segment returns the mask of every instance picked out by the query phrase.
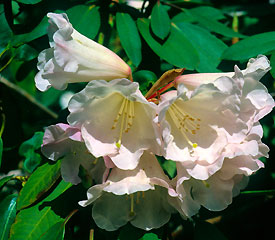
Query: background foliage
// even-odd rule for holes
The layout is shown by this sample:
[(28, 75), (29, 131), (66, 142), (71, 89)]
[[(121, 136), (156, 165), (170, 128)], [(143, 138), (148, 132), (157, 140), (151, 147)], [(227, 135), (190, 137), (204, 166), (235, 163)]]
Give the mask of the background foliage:
[[(134, 73), (134, 80), (140, 82), (141, 90), (145, 93), (161, 74), (174, 67), (186, 68), (185, 73), (198, 72), (222, 72), (231, 71), (236, 63), (243, 69), (249, 58), (265, 53), (269, 58), (273, 69), (262, 80), (273, 96), (275, 89), (275, 33), (274, 22), (275, 6), (274, 1), (259, 1), (237, 0), (228, 1), (200, 0), (142, 1), (138, 8), (132, 6), (140, 1), (82, 0), (1, 0), (0, 5), (0, 112), (1, 116), (0, 135), (0, 162), (1, 166), (0, 193), (0, 239), (28, 240), (41, 239), (141, 239), (145, 240), (162, 239), (267, 239), (275, 236), (273, 222), (275, 198), (274, 125), (274, 112), (262, 120), (264, 131), (264, 142), (271, 148), (269, 160), (263, 159), (265, 167), (251, 177), (249, 187), (240, 194), (226, 210), (219, 212), (211, 212), (203, 209), (192, 220), (184, 221), (178, 215), (174, 215), (168, 224), (161, 228), (147, 233), (128, 224), (115, 232), (106, 232), (97, 227), (91, 217), (91, 207), (81, 208), (76, 202), (85, 199), (87, 185), (81, 184), (74, 186), (60, 179), (60, 161), (55, 164), (48, 161), (41, 155), (40, 150), (43, 134), (43, 127), (60, 122), (66, 122), (67, 111), (64, 105), (67, 96), (83, 88), (84, 84), (71, 84), (65, 92), (52, 89), (42, 94), (35, 88), (34, 81), (38, 53), (48, 46), (46, 13), (51, 12), (66, 12), (73, 26), (81, 33), (113, 50), (130, 65)], [(168, 161), (162, 164), (170, 178), (175, 174), (175, 166)]]

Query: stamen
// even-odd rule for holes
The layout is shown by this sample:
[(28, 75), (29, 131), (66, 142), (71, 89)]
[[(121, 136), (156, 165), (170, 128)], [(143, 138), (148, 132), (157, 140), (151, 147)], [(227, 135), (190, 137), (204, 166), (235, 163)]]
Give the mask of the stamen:
[(145, 198), (145, 193), (146, 192), (142, 191), (142, 198)]
[[(184, 137), (188, 143), (188, 144), (194, 148), (198, 147), (197, 146), (197, 144), (190, 141), (190, 140), (186, 134), (182, 129), (181, 125), (182, 126), (185, 126), (181, 124), (177, 118), (173, 110), (169, 108), (168, 110), (172, 119), (179, 130), (181, 130), (183, 131), (181, 131)], [(184, 127), (184, 128), (186, 131), (187, 133), (188, 129), (187, 129)]]
[(139, 204), (139, 202), (140, 192), (137, 192), (137, 194), (136, 203)]
[(125, 103), (127, 99), (125, 98), (124, 98), (121, 106), (119, 110), (118, 114), (115, 119), (114, 122), (114, 123), (111, 129), (115, 129), (119, 119), (121, 116), (123, 112)]

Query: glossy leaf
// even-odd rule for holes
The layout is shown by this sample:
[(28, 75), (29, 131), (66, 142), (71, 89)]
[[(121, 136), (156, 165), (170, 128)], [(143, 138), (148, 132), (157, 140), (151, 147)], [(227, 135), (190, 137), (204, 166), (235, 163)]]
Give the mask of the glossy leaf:
[(142, 238), (139, 239), (141, 240), (160, 240), (160, 239), (156, 234), (152, 233), (146, 233), (147, 234), (144, 234)]
[(18, 0), (16, 1), (22, 3), (27, 4), (35, 4), (40, 2), (43, 0)]
[(223, 43), (220, 39), (211, 34), (206, 30), (200, 27), (193, 24), (182, 22), (173, 22), (181, 31), (186, 37), (188, 39), (192, 39), (192, 44), (199, 54), (200, 62), (196, 69), (200, 72), (213, 72), (217, 71), (216, 67), (218, 66), (221, 60), (221, 56), (227, 47), (227, 45)]
[(37, 168), (30, 177), (20, 192), (19, 195), (17, 203), (17, 210), (19, 210), (28, 206), (34, 202), (41, 197), (42, 194), (44, 193), (53, 185), (60, 175), (60, 161), (59, 161), (54, 164), (51, 164), (51, 165), (47, 163)]
[(34, 152), (38, 149), (40, 149), (43, 139), (44, 132), (36, 132), (31, 139), (28, 140), (22, 143), (19, 149), (19, 153), (20, 155), (25, 157), (24, 163), (24, 167), (27, 171), (31, 173), (40, 163), (42, 159), (39, 153)]
[(125, 13), (117, 13), (116, 16), (116, 22), (118, 34), (120, 38), (121, 44), (130, 60), (131, 60), (136, 67), (140, 64), (142, 56), (141, 53), (141, 42), (136, 25), (135, 21), (133, 20), (129, 14)]
[(48, 20), (47, 16), (45, 16), (41, 21), (31, 32), (23, 34), (15, 35), (14, 36), (12, 43), (13, 47), (15, 45), (21, 45), (21, 44), (29, 42), (34, 40), (38, 38), (43, 36), (43, 35), (47, 34)]
[(166, 41), (162, 44), (156, 41), (152, 36), (150, 32), (149, 24), (149, 20), (145, 19), (138, 19), (138, 28), (142, 35), (145, 40), (155, 53), (165, 60), (169, 63), (181, 68), (185, 68), (191, 70), (195, 69), (199, 63), (199, 56), (196, 50), (191, 43), (185, 36), (179, 28), (173, 23), (171, 25), (171, 33)]
[(273, 51), (271, 56), (270, 61), (271, 68), (270, 72), (274, 79), (275, 77), (275, 51)]
[(166, 171), (171, 179), (175, 177), (176, 175), (176, 162), (171, 160), (165, 160), (163, 164), (162, 165), (163, 169), (166, 170)]
[(70, 21), (74, 28), (82, 34), (91, 39), (95, 38), (99, 30), (101, 22), (100, 15), (99, 10), (98, 12), (98, 7), (89, 7), (85, 5), (77, 5), (67, 10), (66, 12), (68, 15)]
[[(51, 194), (41, 202), (29, 208), (21, 210), (16, 217), (15, 222), (12, 226), (10, 233), (10, 240), (24, 240), (26, 239), (31, 240), (35, 240), (40, 239), (56, 224), (62, 221), (64, 222), (65, 220), (56, 214), (51, 208), (51, 207), (44, 203), (52, 200), (56, 198), (73, 185), (67, 182), (61, 181)], [(57, 239), (60, 235), (60, 231), (51, 231), (52, 234), (50, 239)]]
[(16, 213), (16, 202), (17, 196), (13, 195), (10, 195), (8, 196), (0, 202), (0, 240), (7, 240), (8, 238), (11, 226), (13, 223), (15, 219)]
[(1, 135), (0, 138), (0, 168), (1, 166), (2, 161), (3, 147), (3, 141)]
[(158, 37), (162, 39), (166, 38), (168, 35), (169, 34), (171, 25), (169, 16), (166, 10), (160, 2), (158, 1), (154, 6), (152, 10), (151, 19), (151, 27), (154, 34)]
[(0, 22), (1, 26), (0, 37), (0, 54), (8, 44), (12, 35), (12, 32), (7, 22), (5, 15), (4, 8), (4, 4), (1, 4), (0, 7)]
[(144, 95), (146, 94), (146, 93), (149, 89), (150, 85), (152, 86), (156, 81), (157, 80), (157, 76), (153, 72), (146, 70), (141, 70), (139, 71), (134, 73), (133, 75), (134, 81), (138, 82), (139, 84), (139, 88)]
[(7, 176), (0, 179), (0, 188), (6, 184), (7, 182), (13, 178), (13, 174), (12, 176)]
[(38, 52), (33, 48), (28, 45), (29, 44), (25, 44), (16, 49), (16, 55), (14, 59), (24, 61), (29, 61), (37, 57), (38, 56)]
[(202, 13), (198, 11), (197, 12), (193, 11), (194, 12), (190, 12), (195, 19), (203, 26), (211, 31), (222, 35), (228, 37), (232, 38), (233, 37), (238, 37), (242, 38), (247, 37), (244, 35), (234, 31), (230, 28), (221, 23), (206, 16)]
[(275, 50), (275, 31), (271, 32), (268, 32), (255, 35), (252, 36), (238, 42), (230, 47), (224, 52), (222, 57), (225, 59), (232, 60), (245, 60), (249, 58), (257, 56), (259, 54), (265, 54), (273, 50)]
[(192, 14), (199, 14), (209, 19), (216, 20), (220, 20), (225, 18), (225, 17), (222, 12), (222, 11), (216, 8), (215, 8), (208, 6), (201, 6), (199, 7), (193, 8), (189, 10)]
[(40, 240), (62, 240), (64, 239), (65, 229), (64, 221), (63, 220), (56, 223), (47, 230), (46, 233), (41, 236)]

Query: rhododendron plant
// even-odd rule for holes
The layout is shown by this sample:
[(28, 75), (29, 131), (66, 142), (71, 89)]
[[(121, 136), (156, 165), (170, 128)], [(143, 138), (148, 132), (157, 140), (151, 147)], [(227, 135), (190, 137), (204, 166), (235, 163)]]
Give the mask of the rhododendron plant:
[[(53, 239), (108, 239), (112, 240), (139, 239), (251, 239), (257, 231), (262, 238), (262, 229), (267, 230), (264, 214), (271, 212), (274, 200), (274, 139), (274, 85), (270, 78), (275, 76), (275, 60), (274, 33), (270, 14), (265, 16), (263, 11), (256, 16), (244, 6), (241, 15), (235, 13), (241, 4), (218, 4), (211, 0), (207, 6), (198, 1), (141, 1), (138, 7), (128, 1), (63, 1), (47, 6), (47, 1), (38, 0), (26, 1), (22, 0), (4, 4), (0, 16), (3, 29), (0, 38), (1, 77), (0, 82), (0, 165), (4, 172), (0, 174), (0, 196), (2, 196), (0, 207), (0, 239), (22, 240)], [(269, 32), (262, 34), (256, 26), (264, 26)], [(9, 165), (18, 167), (16, 171), (9, 170)], [(44, 9), (52, 11), (45, 16)], [(44, 10), (31, 13), (40, 7)]]

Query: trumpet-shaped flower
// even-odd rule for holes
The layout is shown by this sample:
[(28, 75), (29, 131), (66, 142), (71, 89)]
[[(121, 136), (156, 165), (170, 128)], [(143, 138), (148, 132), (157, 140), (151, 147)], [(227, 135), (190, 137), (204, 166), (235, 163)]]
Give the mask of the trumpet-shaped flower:
[[(226, 146), (225, 155), (226, 157), (220, 170), (206, 180), (200, 180), (192, 178), (181, 163), (177, 163), (177, 186), (176, 188), (179, 195), (185, 194), (186, 192), (190, 193), (194, 202), (192, 203), (197, 207), (201, 205), (212, 211), (219, 211), (225, 209), (232, 201), (233, 197), (239, 194), (240, 190), (244, 188), (247, 185), (249, 176), (264, 166), (262, 162), (258, 158), (263, 156), (267, 157), (269, 148), (260, 141), (263, 132), (260, 124), (256, 123), (251, 129), (245, 140), (239, 143), (230, 143)], [(185, 201), (177, 202), (181, 208), (185, 208)]]
[(166, 159), (170, 159), (176, 161), (180, 161), (185, 167), (188, 173), (195, 178), (205, 180), (221, 168), (224, 157), (224, 149), (227, 144), (227, 138), (226, 133), (232, 134), (240, 132), (245, 126), (236, 116), (238, 112), (239, 99), (235, 93), (236, 89), (232, 81), (228, 81), (226, 90), (220, 90), (211, 83), (200, 85), (195, 91), (191, 93), (182, 85), (178, 86), (178, 91), (171, 91), (162, 95), (162, 100), (159, 106), (159, 118), (164, 144), (163, 154)]
[(138, 89), (138, 84), (125, 79), (116, 79), (109, 82), (101, 80), (95, 80), (91, 82), (79, 93), (72, 97), (68, 108), (71, 113), (68, 117), (68, 122), (72, 125), (81, 127), (82, 135), (88, 149), (95, 157), (106, 156), (110, 156), (115, 165), (122, 169), (134, 169), (137, 165), (140, 158), (144, 150), (150, 149), (154, 153), (158, 154), (158, 142), (160, 137), (157, 136), (157, 126), (153, 121), (155, 114), (156, 105), (147, 101)]
[(209, 83), (213, 83), (216, 87), (220, 89), (224, 88), (224, 83), (230, 79), (235, 83), (238, 88), (238, 93), (240, 100), (240, 107), (239, 118), (243, 120), (247, 125), (247, 132), (249, 132), (254, 123), (262, 118), (272, 110), (274, 106), (274, 101), (268, 92), (265, 86), (258, 81), (270, 70), (270, 64), (267, 58), (263, 55), (259, 55), (256, 59), (253, 58), (249, 60), (248, 64), (246, 69), (241, 70), (235, 65), (235, 72), (223, 73), (210, 73), (192, 74), (180, 76), (176, 80), (178, 84), (182, 83), (190, 89), (192, 90), (202, 84)]
[(137, 167), (133, 170), (122, 170), (116, 167), (111, 170), (109, 175), (105, 182), (101, 184), (93, 186), (87, 191), (87, 200), (81, 201), (78, 203), (84, 207), (93, 203), (92, 216), (97, 225), (101, 228), (111, 231), (115, 230), (129, 222), (136, 227), (146, 230), (160, 227), (169, 221), (171, 213), (174, 211), (167, 202), (167, 198), (170, 196), (177, 196), (174, 190), (171, 186), (170, 181), (161, 168), (155, 156), (146, 151), (145, 151), (141, 158)]
[(48, 29), (50, 48), (41, 52), (38, 57), (38, 67), (39, 71), (35, 78), (36, 86), (40, 91), (45, 91), (52, 86), (57, 89), (62, 90), (66, 88), (68, 83), (81, 82), (88, 82), (95, 79), (111, 80), (117, 78), (129, 77), (131, 74), (131, 68), (118, 56), (115, 53), (101, 45), (87, 38), (75, 30), (72, 26), (66, 14), (62, 14), (48, 13), (49, 21), (50, 25)]
[(62, 123), (50, 126), (46, 128), (41, 149), (44, 156), (51, 160), (55, 161), (61, 158), (61, 174), (64, 180), (64, 181), (74, 183), (72, 184), (77, 184), (81, 182), (81, 180), (78, 175), (80, 164), (92, 175), (92, 178), (97, 180), (97, 182), (103, 181), (100, 179), (102, 174), (105, 169), (103, 161), (97, 161), (88, 151), (82, 138), (80, 130), (78, 128), (72, 127), (66, 124), (60, 124)]

